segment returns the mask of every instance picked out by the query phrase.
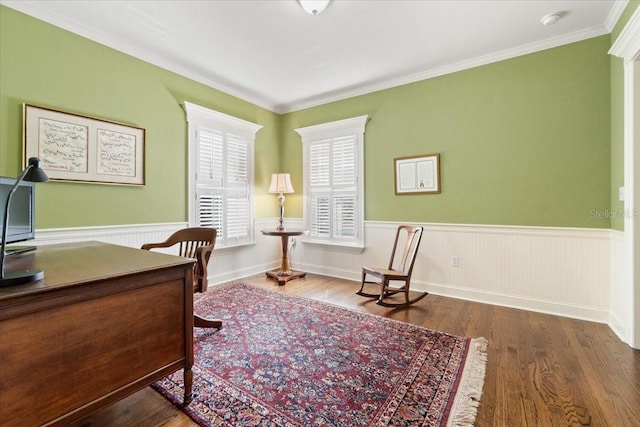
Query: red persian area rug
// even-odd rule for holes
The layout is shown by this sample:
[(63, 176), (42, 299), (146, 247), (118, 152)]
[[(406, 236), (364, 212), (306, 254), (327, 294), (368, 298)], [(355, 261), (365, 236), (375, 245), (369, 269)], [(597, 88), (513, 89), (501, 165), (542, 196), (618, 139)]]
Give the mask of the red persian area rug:
[(224, 320), (221, 330), (195, 328), (193, 380), (194, 399), (188, 407), (181, 406), (183, 394), (182, 371), (176, 372), (152, 386), (202, 426), (456, 426), (473, 425), (482, 390), (485, 374), (487, 341), (483, 338), (473, 339), (453, 335), (322, 302), (238, 283), (210, 287), (206, 293), (194, 295), (195, 313)]

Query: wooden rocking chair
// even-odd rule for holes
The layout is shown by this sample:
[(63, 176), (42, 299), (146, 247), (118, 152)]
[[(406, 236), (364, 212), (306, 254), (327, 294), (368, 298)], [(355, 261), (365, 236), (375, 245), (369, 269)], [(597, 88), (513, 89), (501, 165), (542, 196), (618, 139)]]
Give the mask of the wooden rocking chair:
[[(417, 227), (402, 225), (398, 227), (388, 268), (363, 267), (361, 289), (355, 294), (371, 298), (378, 298), (376, 304), (389, 307), (403, 307), (417, 302), (429, 294), (426, 292), (421, 292), (415, 297), (410, 300), (410, 284), (412, 272), (415, 260), (423, 231), (423, 227)], [(365, 284), (375, 284), (380, 288), (380, 292), (375, 294), (364, 292)], [(404, 302), (390, 302), (387, 298), (399, 293), (404, 293)], [(368, 275), (373, 276), (380, 281), (366, 281)], [(392, 286), (389, 282), (404, 282), (401, 286)], [(401, 237), (404, 242), (403, 248), (398, 248), (398, 244)]]
[[(208, 283), (208, 276), (207, 265), (214, 247), (217, 233), (215, 229), (202, 227), (193, 227), (180, 230), (174, 233), (163, 242), (142, 244), (141, 249), (148, 250), (159, 248), (168, 248), (178, 245), (178, 251), (180, 256), (195, 259), (193, 279), (193, 292), (202, 292), (206, 291)], [(223, 325), (221, 320), (214, 320), (206, 319), (194, 314), (194, 326), (208, 328), (219, 328)]]

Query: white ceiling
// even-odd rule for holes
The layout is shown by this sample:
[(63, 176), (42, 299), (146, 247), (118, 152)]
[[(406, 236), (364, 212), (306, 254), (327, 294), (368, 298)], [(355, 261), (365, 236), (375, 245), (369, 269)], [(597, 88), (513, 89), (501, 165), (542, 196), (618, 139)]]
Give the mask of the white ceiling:
[[(576, 1), (554, 0), (333, 0), (325, 12), (317, 16), (307, 15), (295, 0), (246, 0), (154, 1), (78, 0), (72, 1), (28, 0), (22, 1), (0, 1), (2, 4), (279, 113), (287, 112), (436, 76), (604, 34), (609, 33), (627, 4), (626, 0), (586, 0)], [(544, 27), (539, 20), (551, 12), (564, 12), (564, 17), (556, 24)]]

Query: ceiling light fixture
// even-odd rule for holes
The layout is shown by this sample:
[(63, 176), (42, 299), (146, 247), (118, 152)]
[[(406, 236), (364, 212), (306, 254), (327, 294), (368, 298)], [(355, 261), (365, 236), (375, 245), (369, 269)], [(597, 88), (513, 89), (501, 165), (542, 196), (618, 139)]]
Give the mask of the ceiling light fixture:
[(541, 23), (545, 26), (553, 25), (557, 22), (563, 17), (564, 13), (560, 12), (554, 12), (556, 13), (552, 13), (545, 16), (541, 19)]
[(331, 0), (298, 0), (299, 3), (304, 10), (308, 13), (312, 15), (318, 15), (324, 11), (327, 7), (330, 1)]

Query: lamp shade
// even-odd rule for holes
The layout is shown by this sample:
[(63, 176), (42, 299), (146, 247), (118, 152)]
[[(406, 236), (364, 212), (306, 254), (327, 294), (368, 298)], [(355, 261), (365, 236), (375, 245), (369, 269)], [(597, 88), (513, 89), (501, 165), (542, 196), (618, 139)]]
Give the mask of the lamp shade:
[(291, 182), (290, 178), (290, 174), (286, 173), (277, 173), (272, 175), (269, 190), (270, 193), (293, 193), (294, 191)]
[(25, 175), (23, 179), (30, 182), (47, 182), (49, 179), (44, 170), (40, 168), (40, 159), (34, 157), (29, 158), (28, 167), (29, 168)]

